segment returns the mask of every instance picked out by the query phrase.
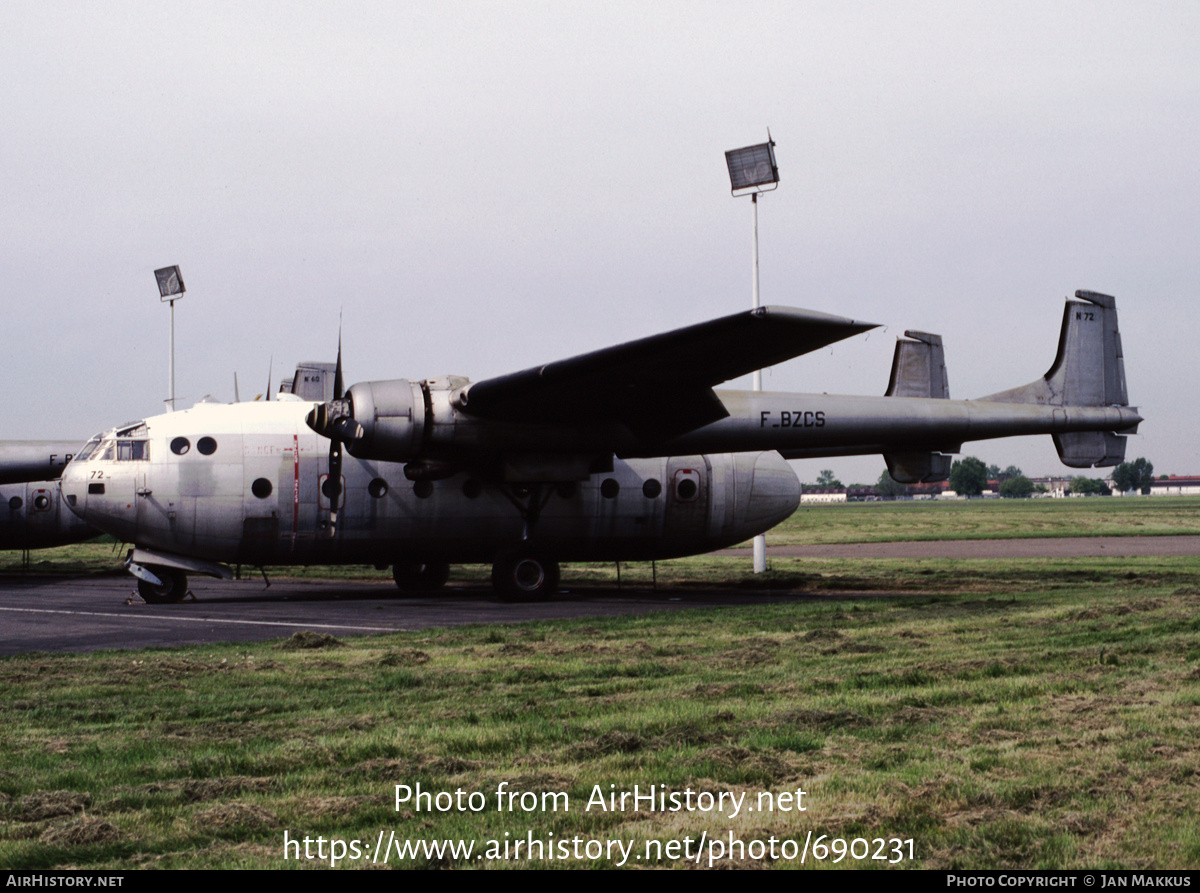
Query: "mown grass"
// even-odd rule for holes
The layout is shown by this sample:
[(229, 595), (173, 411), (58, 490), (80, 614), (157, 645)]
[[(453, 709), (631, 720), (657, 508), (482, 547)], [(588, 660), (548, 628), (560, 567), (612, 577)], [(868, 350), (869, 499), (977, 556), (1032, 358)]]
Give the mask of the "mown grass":
[[(13, 868), (301, 867), (283, 859), (283, 835), (375, 841), (381, 830), (410, 838), (523, 839), (527, 836), (644, 842), (734, 833), (742, 839), (912, 838), (915, 868), (1193, 868), (1200, 860), (1200, 619), (1199, 558), (1046, 560), (777, 562), (774, 573), (811, 594), (766, 605), (620, 618), (456, 628), (335, 641), (315, 635), (274, 643), (83, 655), (32, 655), (0, 659), (0, 864)], [(716, 792), (806, 791), (806, 812), (740, 815), (584, 811), (593, 787), (628, 789), (634, 784)], [(488, 800), (482, 813), (394, 809), (394, 785), (419, 783), (427, 790), (481, 792)], [(519, 791), (567, 793), (571, 811), (510, 813), (494, 809), (499, 783)], [(405, 863), (480, 867), (610, 865), (607, 859), (539, 863), (522, 859), (442, 860)], [(797, 867), (797, 862), (741, 856), (723, 865)], [(708, 558), (720, 583), (744, 571)], [(887, 864), (846, 859), (838, 867)]]
[(772, 545), (960, 539), (998, 539), (1032, 537), (1050, 537), (1200, 534), (1200, 497), (1094, 497), (1059, 499), (988, 499), (830, 504), (803, 504), (790, 519), (767, 534)]

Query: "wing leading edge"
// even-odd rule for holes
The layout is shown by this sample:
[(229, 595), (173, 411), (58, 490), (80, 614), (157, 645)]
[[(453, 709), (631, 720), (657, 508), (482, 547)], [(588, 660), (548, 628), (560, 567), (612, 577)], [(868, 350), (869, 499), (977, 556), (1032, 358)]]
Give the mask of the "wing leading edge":
[(726, 417), (728, 412), (711, 388), (733, 378), (810, 352), (878, 326), (820, 312), (770, 305), (471, 384), (458, 398), (458, 409), (478, 418), (499, 421), (539, 423), (621, 421), (642, 438), (659, 439), (677, 435)]

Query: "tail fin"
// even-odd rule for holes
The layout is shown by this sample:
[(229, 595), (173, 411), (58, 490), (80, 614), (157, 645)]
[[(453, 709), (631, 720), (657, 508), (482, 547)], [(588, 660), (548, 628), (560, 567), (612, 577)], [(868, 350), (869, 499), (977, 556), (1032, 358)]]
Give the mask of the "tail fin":
[[(897, 339), (888, 389), (885, 396), (949, 399), (949, 392), (942, 340), (940, 335), (910, 330), (905, 332), (905, 337), (912, 340)], [(950, 455), (929, 451), (884, 453), (889, 473), (898, 483), (912, 483), (942, 481), (948, 478), (951, 462)]]
[[(1079, 289), (1075, 294), (1077, 301), (1068, 300), (1065, 308), (1057, 355), (1050, 369), (1042, 378), (1023, 386), (980, 398), (990, 402), (1039, 404), (1060, 407), (1067, 415), (1071, 406), (1128, 406), (1122, 347), (1118, 328), (1115, 297)], [(1109, 432), (1080, 432), (1054, 436), (1055, 445), (1064, 464), (1074, 467), (1118, 465), (1124, 459), (1125, 437)]]
[(1114, 297), (1080, 289), (1074, 296), (1082, 301), (1066, 301), (1057, 357), (1045, 376), (1027, 385), (980, 398), (983, 402), (1032, 403), (1058, 406), (1128, 406), (1122, 351)]
[(905, 337), (912, 340), (897, 339), (889, 384), (885, 396), (937, 398), (945, 399), (949, 397), (948, 383), (941, 335), (909, 330), (905, 332)]

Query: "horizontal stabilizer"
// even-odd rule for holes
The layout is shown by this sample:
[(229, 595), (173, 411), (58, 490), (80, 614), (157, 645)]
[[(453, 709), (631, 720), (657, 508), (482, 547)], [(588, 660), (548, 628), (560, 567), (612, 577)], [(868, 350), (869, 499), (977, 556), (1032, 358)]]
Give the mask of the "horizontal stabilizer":
[(949, 392), (942, 340), (939, 335), (910, 330), (905, 332), (905, 337), (912, 340), (897, 339), (889, 384), (885, 396), (948, 399)]
[(1093, 432), (1056, 433), (1053, 439), (1061, 461), (1067, 466), (1081, 468), (1115, 466), (1124, 461), (1127, 437), (1109, 432)]

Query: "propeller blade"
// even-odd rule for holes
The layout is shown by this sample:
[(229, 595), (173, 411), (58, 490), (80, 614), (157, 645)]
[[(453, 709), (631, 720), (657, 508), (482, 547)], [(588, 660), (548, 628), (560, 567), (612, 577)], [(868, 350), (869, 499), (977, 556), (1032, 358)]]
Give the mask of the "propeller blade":
[(342, 443), (344, 439), (355, 439), (361, 436), (362, 429), (352, 420), (350, 402), (344, 399), (344, 388), (342, 366), (342, 324), (339, 316), (339, 328), (338, 347), (334, 383), (334, 400), (319, 406), (309, 416), (316, 415), (325, 430), (321, 430), (310, 422), (310, 427), (330, 438), (329, 471), (326, 496), (330, 499), (330, 521), (328, 534), (331, 538), (336, 534), (337, 516), (341, 493)]
[(340, 400), (344, 396), (343, 391), (342, 355), (341, 332), (341, 327), (339, 322), (339, 333), (337, 359), (336, 361), (334, 385), (334, 400)]

